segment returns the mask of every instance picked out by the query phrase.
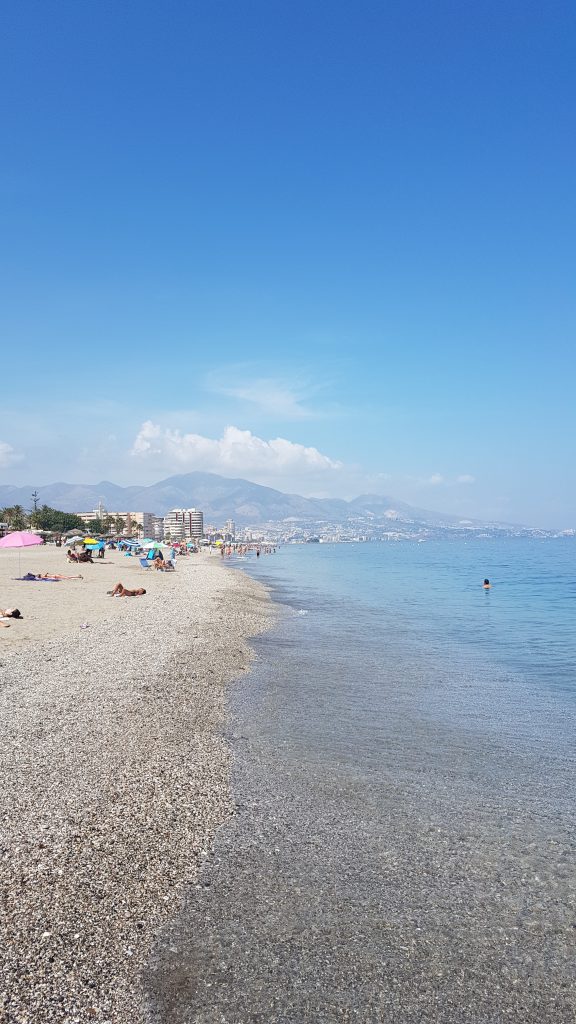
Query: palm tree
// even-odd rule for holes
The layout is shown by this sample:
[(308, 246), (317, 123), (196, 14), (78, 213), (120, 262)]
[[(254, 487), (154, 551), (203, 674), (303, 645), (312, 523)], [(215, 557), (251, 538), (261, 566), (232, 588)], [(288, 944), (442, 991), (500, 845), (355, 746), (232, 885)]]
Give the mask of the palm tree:
[(28, 524), (28, 518), (22, 506), (17, 505), (10, 507), (3, 508), (0, 518), (7, 523), (11, 531), (23, 530)]
[(107, 533), (113, 532), (115, 524), (115, 520), (113, 516), (107, 515), (103, 521), (104, 531)]

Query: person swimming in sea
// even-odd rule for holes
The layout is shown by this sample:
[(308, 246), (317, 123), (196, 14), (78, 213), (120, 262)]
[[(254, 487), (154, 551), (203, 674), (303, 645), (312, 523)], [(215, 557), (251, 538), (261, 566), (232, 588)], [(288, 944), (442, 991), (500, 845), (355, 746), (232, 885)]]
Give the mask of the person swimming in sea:
[(490, 579), (485, 578), (483, 583), (483, 587), (485, 590), (490, 589), (491, 589), (491, 584), (489, 580)]

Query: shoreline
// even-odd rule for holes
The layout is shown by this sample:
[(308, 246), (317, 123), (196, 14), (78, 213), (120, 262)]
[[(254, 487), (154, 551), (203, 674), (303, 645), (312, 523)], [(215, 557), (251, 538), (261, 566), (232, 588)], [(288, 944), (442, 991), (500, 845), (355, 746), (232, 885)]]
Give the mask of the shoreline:
[[(239, 682), (230, 695), (234, 758), (232, 779), (239, 812), (219, 833), (190, 900), (162, 933), (146, 972), (151, 1024), (213, 1024), (214, 1020), (324, 1023), (353, 1020), (485, 1024), (502, 1019), (520, 1024), (573, 1022), (576, 1005), (573, 965), (576, 851), (574, 847), (574, 761), (567, 718), (564, 743), (553, 742), (555, 696), (543, 689), (532, 711), (550, 730), (544, 743), (541, 727), (530, 733), (526, 690), (510, 686), (505, 665), (486, 683), (487, 666), (431, 645), (425, 627), (414, 645), (409, 631), (394, 634), (399, 605), (395, 602), (388, 617), (372, 616), (353, 574), (345, 588), (329, 590), (329, 570), (316, 584), (314, 566), (291, 560), (271, 573), (273, 597), (291, 611), (254, 644), (259, 657), (249, 678)], [(487, 728), (488, 714), (498, 717), (499, 732)], [(312, 619), (298, 617), (300, 596)]]
[[(248, 670), (254, 656), (246, 641), (271, 626), (276, 610), (264, 586), (239, 572), (226, 572), (219, 560), (202, 555), (178, 560), (176, 574), (140, 571), (148, 592), (143, 598), (93, 601), (91, 627), (80, 630), (86, 603), (115, 576), (131, 587), (136, 574), (117, 557), (102, 565), (82, 567), (85, 579), (53, 583), (5, 583), (2, 601), (14, 586), (25, 621), (1, 632), (0, 641), (11, 639), (0, 652), (0, 762), (3, 768), (1, 877), (6, 900), (2, 942), (4, 993), (0, 1019), (11, 1024), (93, 1020), (121, 1024), (145, 1019), (140, 975), (160, 927), (178, 910), (187, 885), (196, 880), (216, 830), (235, 813), (230, 786), (231, 751), (222, 734), (227, 715), (227, 689), (232, 680)], [(30, 560), (44, 572), (55, 551), (41, 548)], [(55, 607), (60, 608), (52, 640), (44, 635)], [(62, 572), (62, 552), (55, 557)]]

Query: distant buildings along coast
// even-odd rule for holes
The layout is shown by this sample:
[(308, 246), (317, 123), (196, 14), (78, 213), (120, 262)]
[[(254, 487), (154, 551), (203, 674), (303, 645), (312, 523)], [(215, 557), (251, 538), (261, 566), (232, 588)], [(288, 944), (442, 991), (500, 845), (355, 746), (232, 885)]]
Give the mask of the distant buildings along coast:
[[(104, 527), (118, 533), (127, 533), (140, 532), (143, 536), (159, 540), (167, 539), (174, 540), (201, 540), (204, 536), (204, 523), (203, 512), (197, 508), (173, 509), (163, 517), (152, 512), (124, 511), (109, 511), (102, 504), (90, 512), (78, 512), (77, 515), (84, 520), (88, 528)], [(232, 521), (228, 519), (224, 533), (231, 524), (234, 528)]]

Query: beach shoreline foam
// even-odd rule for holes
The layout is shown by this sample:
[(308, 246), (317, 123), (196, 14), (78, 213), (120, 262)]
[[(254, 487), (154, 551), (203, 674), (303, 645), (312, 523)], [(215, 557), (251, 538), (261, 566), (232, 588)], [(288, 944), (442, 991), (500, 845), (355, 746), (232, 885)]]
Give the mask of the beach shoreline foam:
[[(136, 571), (136, 565), (113, 551), (102, 564), (81, 567), (84, 579), (49, 584), (13, 582), (14, 554), (9, 552), (0, 563), (3, 607), (17, 603), (25, 618), (0, 634), (0, 756), (3, 777), (1, 874), (4, 903), (0, 957), (3, 982), (0, 1019), (11, 1024), (93, 1020), (135, 1024), (144, 1014), (139, 977), (159, 927), (178, 909), (186, 886), (195, 881), (216, 830), (235, 812), (230, 789), (230, 751), (223, 736), (227, 685), (249, 667), (252, 655), (246, 639), (267, 629), (276, 612), (265, 588), (242, 573), (226, 571), (219, 559), (201, 555), (179, 560), (176, 574)], [(34, 550), (32, 570), (65, 572), (63, 552), (50, 548)], [(111, 598), (105, 593), (119, 578), (128, 586), (147, 586), (143, 599)]]

